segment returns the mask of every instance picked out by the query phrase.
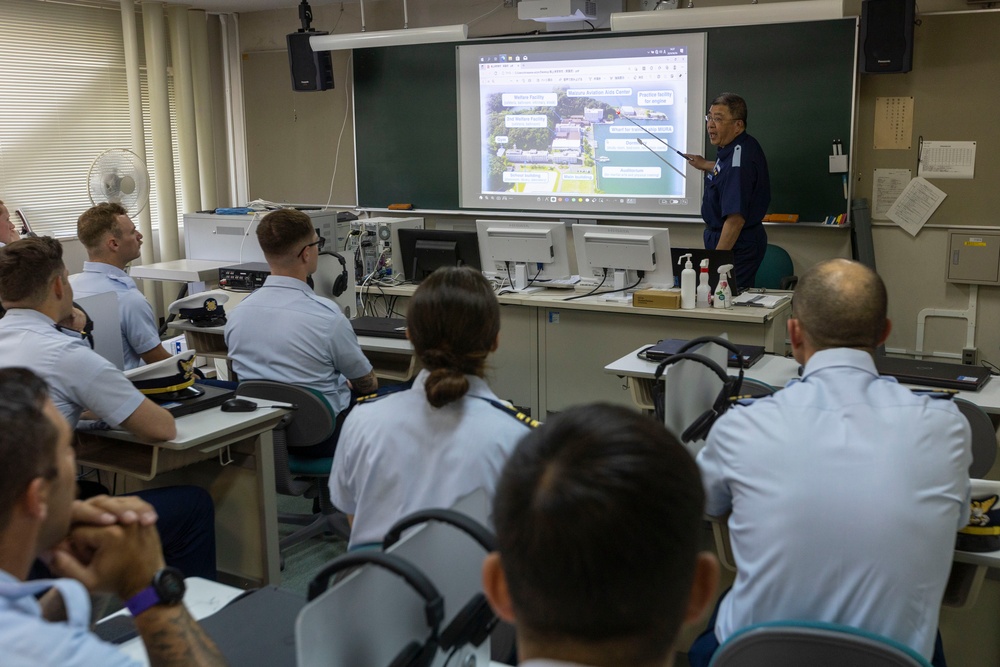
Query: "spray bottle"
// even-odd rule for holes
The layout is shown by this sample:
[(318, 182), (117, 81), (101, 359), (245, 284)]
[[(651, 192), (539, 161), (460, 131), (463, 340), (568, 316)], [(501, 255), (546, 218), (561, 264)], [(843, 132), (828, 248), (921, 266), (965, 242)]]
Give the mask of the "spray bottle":
[(719, 279), (714, 297), (713, 307), (719, 309), (727, 309), (732, 307), (732, 295), (728, 280), (729, 280), (729, 273), (733, 268), (733, 264), (726, 264), (719, 267)]
[(709, 276), (708, 272), (709, 268), (709, 261), (706, 257), (700, 263), (699, 283), (697, 287), (696, 296), (696, 306), (699, 308), (706, 308), (710, 306), (710, 295)]
[(696, 306), (696, 275), (693, 268), (691, 252), (679, 257), (678, 261), (678, 265), (682, 264), (683, 260), (687, 258), (685, 267), (681, 273), (681, 309), (694, 309)]

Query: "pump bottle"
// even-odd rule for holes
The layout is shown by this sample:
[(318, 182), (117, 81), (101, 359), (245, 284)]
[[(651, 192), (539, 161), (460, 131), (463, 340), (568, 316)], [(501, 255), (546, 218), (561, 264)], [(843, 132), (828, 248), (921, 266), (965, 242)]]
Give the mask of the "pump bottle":
[(710, 306), (710, 293), (709, 276), (708, 272), (709, 268), (709, 261), (706, 257), (700, 263), (699, 283), (697, 287), (696, 296), (696, 306), (699, 308), (706, 308)]
[(733, 264), (724, 264), (718, 268), (719, 276), (719, 281), (715, 292), (713, 306), (717, 309), (725, 309), (732, 308), (732, 296), (731, 289), (729, 285), (729, 273), (733, 268)]
[(680, 265), (686, 257), (687, 259), (685, 267), (681, 273), (681, 309), (694, 309), (696, 306), (696, 276), (691, 259), (692, 255), (689, 253), (678, 258), (678, 265)]

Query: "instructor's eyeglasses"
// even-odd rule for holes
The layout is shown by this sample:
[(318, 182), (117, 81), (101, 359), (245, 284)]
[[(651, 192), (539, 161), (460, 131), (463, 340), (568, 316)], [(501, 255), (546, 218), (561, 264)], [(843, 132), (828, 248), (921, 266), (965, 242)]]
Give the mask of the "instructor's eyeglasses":
[(317, 251), (322, 251), (325, 245), (326, 240), (324, 236), (319, 236), (318, 240), (306, 245), (302, 248), (298, 254), (299, 257), (301, 257), (303, 252), (310, 247), (317, 246)]
[(721, 124), (737, 120), (732, 118), (724, 118), (710, 115), (706, 115), (705, 118), (706, 123), (710, 123)]

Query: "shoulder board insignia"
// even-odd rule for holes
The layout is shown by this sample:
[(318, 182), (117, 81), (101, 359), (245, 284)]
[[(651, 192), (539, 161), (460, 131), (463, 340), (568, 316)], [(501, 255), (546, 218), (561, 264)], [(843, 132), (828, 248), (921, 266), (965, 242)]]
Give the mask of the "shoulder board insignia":
[(359, 397), (355, 400), (356, 404), (368, 403), (372, 403), (383, 397), (407, 390), (411, 388), (413, 384), (413, 380), (403, 383), (381, 387), (374, 393)]
[(477, 397), (486, 401), (496, 408), (508, 414), (530, 428), (536, 428), (542, 424), (516, 408), (502, 402), (482, 397)]
[(912, 393), (919, 396), (925, 396), (934, 399), (953, 400), (959, 391), (951, 389), (927, 389), (916, 388), (911, 389)]

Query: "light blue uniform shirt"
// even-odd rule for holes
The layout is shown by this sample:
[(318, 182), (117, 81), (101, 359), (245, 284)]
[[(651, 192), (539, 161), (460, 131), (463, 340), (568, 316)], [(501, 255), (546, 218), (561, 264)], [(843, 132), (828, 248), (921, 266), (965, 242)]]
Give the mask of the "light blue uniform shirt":
[(931, 658), (941, 601), (951, 567), (956, 531), (969, 521), (971, 437), (969, 425), (951, 401), (918, 396), (889, 378), (879, 378), (871, 355), (863, 351), (839, 348), (817, 352), (808, 360), (802, 379), (769, 397), (728, 411), (714, 426), (698, 459), (707, 493), (707, 514), (721, 517), (731, 510), (729, 529), (738, 578), (720, 605), (715, 632), (720, 643), (742, 627), (761, 622), (792, 619), (840, 623), (877, 633), (902, 643)]
[(382, 542), (385, 533), (398, 520), (415, 511), (435, 507), (450, 507), (461, 498), (480, 489), (485, 492), (491, 504), (496, 484), (504, 464), (520, 439), (529, 433), (529, 428), (511, 414), (482, 399), (499, 401), (482, 378), (468, 375), (469, 391), (462, 399), (437, 409), (427, 402), (424, 385), (429, 373), (425, 368), (417, 376), (411, 388), (357, 404), (345, 421), (336, 450), (329, 484), (333, 504), (346, 513), (355, 515), (349, 547)]
[[(21, 582), (7, 572), (0, 570), (0, 661), (6, 667), (36, 667), (40, 665), (58, 665), (62, 667), (132, 667), (138, 664), (119, 651), (116, 646), (102, 641), (89, 631), (90, 613), (90, 600), (86, 589), (78, 581), (67, 579), (45, 580)], [(65, 603), (68, 620), (64, 622), (49, 622), (42, 618), (40, 606), (34, 596), (53, 587), (58, 589)]]
[(161, 344), (155, 318), (150, 304), (130, 276), (120, 269), (109, 264), (86, 261), (82, 273), (71, 275), (70, 280), (75, 297), (84, 297), (111, 292), (116, 294), (118, 301), (125, 371), (144, 364), (139, 354), (147, 352)]
[(333, 301), (316, 295), (305, 282), (294, 278), (270, 275), (263, 286), (246, 298), (228, 314), (225, 338), (233, 368), (240, 380), (268, 380), (304, 386), (322, 392), (333, 409), (337, 414), (347, 408), (351, 397), (348, 379), (365, 377), (373, 368), (362, 352), (350, 322)]
[(91, 349), (88, 343), (77, 333), (59, 331), (50, 317), (31, 309), (10, 309), (0, 321), (0, 368), (13, 367), (28, 367), (48, 383), (51, 397), (56, 406), (74, 429), (84, 409), (89, 409), (111, 426), (118, 426), (142, 404), (144, 397), (118, 369)]

